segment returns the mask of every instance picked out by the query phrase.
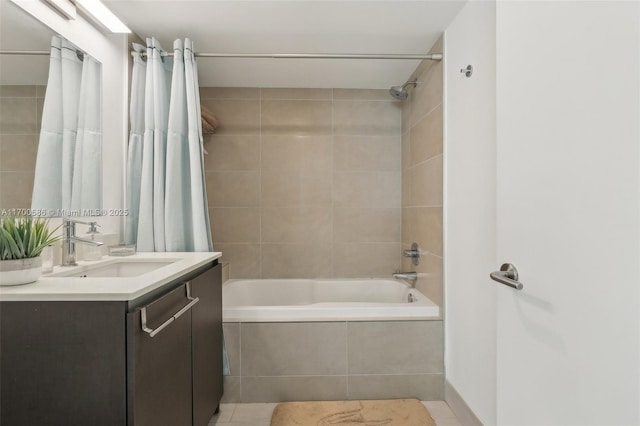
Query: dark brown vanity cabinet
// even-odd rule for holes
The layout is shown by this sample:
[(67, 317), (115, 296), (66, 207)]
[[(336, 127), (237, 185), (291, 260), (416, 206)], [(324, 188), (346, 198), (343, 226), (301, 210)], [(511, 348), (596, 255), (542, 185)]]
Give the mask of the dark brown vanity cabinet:
[[(172, 283), (136, 304), (118, 301), (36, 302), (0, 302), (0, 425), (7, 426), (56, 425), (103, 426), (206, 426), (219, 404), (222, 394), (222, 368), (221, 267), (215, 262)], [(143, 311), (146, 327), (143, 331)]]

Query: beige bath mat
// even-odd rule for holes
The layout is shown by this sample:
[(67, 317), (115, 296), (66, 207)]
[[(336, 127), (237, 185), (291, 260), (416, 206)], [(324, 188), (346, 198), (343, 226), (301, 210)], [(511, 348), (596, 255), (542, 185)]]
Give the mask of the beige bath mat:
[(271, 426), (436, 426), (425, 406), (416, 399), (399, 399), (396, 400), (329, 401), (299, 402), (281, 403), (275, 407), (271, 421)]

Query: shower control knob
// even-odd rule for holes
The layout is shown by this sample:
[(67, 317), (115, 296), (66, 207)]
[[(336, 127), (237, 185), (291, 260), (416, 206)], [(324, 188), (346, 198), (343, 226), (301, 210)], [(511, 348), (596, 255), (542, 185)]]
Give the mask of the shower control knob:
[(412, 258), (412, 262), (414, 266), (419, 264), (419, 260), (421, 256), (421, 251), (417, 243), (413, 242), (410, 250), (404, 250), (403, 253), (404, 257)]

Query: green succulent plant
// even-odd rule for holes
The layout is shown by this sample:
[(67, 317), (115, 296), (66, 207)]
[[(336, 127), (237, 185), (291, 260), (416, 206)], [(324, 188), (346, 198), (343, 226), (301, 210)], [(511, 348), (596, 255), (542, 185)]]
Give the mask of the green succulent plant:
[(49, 232), (48, 224), (48, 220), (41, 218), (34, 218), (30, 217), (22, 218), (18, 218), (14, 216), (5, 216), (0, 218), (0, 260), (10, 260), (31, 258), (38, 257), (45, 247), (59, 240), (59, 237), (53, 235), (59, 227), (59, 226)]

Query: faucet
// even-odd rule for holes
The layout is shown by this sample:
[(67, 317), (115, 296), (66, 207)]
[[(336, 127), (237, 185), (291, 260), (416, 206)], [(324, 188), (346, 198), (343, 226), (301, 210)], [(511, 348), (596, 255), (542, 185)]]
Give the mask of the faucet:
[(416, 282), (418, 278), (418, 276), (417, 272), (401, 272), (397, 271), (399, 272), (393, 273), (392, 277), (398, 279), (402, 279), (408, 282), (412, 288), (415, 287)]
[(77, 266), (75, 247), (76, 242), (97, 246), (102, 246), (104, 243), (97, 241), (83, 238), (75, 236), (75, 226), (77, 223), (95, 226), (98, 222), (85, 222), (74, 220), (67, 218), (63, 218), (63, 228), (62, 251), (62, 255), (61, 266)]

